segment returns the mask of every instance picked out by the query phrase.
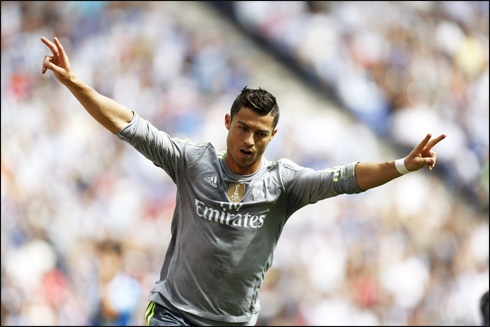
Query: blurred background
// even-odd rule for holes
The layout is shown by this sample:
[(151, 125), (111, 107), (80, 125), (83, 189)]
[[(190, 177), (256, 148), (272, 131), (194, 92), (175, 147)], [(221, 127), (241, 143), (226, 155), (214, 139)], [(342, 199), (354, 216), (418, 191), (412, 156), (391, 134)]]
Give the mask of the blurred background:
[(424, 169), (359, 195), (342, 195), (299, 210), (286, 224), (261, 291), (262, 311), (257, 325), (480, 325), (479, 297), (489, 288), (489, 41), (489, 6), (487, 1), (392, 1), (203, 2), (89, 1), (83, 2), (1, 1), (1, 325), (143, 325), (148, 293), (158, 276), (170, 236), (170, 225), (175, 202), (175, 186), (165, 173), (97, 123), (49, 71), (41, 76), (42, 59), (51, 52), (39, 39), (58, 37), (66, 50), (75, 74), (102, 94), (124, 104), (172, 136), (212, 142), (218, 150), (225, 150), (224, 116), (243, 87), (262, 87), (275, 95), (282, 111), (277, 135), (265, 153), (269, 160), (288, 158), (301, 165), (321, 169), (356, 161), (385, 161), (403, 157), (430, 132), (435, 136), (446, 132), (447, 138), (435, 147), (439, 157), (434, 171)]

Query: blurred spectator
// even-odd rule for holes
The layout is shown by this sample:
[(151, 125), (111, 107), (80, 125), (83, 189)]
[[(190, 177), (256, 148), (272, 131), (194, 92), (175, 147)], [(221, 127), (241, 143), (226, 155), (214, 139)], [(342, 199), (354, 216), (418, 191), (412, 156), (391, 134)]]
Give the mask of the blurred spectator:
[(141, 287), (137, 280), (124, 272), (123, 262), (122, 262), (124, 254), (120, 242), (104, 241), (98, 245), (97, 251), (99, 264), (98, 264), (100, 287), (99, 293), (100, 297), (98, 308), (91, 322), (93, 326), (126, 326), (131, 325), (132, 318), (140, 304), (140, 299)]

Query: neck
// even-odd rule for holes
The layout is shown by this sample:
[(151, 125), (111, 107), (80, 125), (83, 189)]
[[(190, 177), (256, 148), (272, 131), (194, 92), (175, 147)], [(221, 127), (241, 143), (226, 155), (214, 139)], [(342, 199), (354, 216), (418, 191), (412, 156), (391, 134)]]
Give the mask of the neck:
[(250, 175), (256, 172), (260, 168), (262, 157), (258, 158), (255, 162), (248, 166), (241, 166), (237, 165), (231, 157), (226, 152), (225, 158), (225, 162), (229, 170), (233, 173), (239, 175)]

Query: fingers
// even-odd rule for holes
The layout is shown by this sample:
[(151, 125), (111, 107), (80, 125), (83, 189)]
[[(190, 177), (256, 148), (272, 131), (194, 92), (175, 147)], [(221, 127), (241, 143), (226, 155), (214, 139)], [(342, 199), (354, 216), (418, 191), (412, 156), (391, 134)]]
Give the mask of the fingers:
[(442, 134), (436, 138), (431, 140), (432, 135), (429, 132), (425, 137), (412, 151), (407, 158), (410, 158), (411, 162), (410, 164), (406, 164), (409, 170), (417, 170), (421, 168), (426, 165), (429, 170), (432, 170), (435, 166), (437, 156), (437, 152), (430, 150), (441, 141), (446, 138), (446, 134)]
[(53, 57), (51, 56), (45, 56), (43, 63), (42, 72), (43, 75), (46, 71), (48, 69)]
[(48, 68), (49, 69), (57, 73), (62, 74), (64, 70), (56, 65), (52, 63), (53, 57), (54, 56), (45, 56), (43, 63), (42, 72), (40, 73), (45, 74)]
[(441, 134), (440, 136), (432, 140), (425, 146), (425, 150), (429, 150), (438, 143), (445, 138), (446, 138), (446, 134)]
[(419, 153), (422, 152), (428, 143), (431, 137), (431, 133), (427, 134), (425, 138), (415, 147), (415, 150), (419, 152)]
[(431, 155), (426, 157), (419, 157), (411, 158), (411, 163), (407, 163), (407, 168), (411, 171), (415, 171), (420, 169), (424, 166), (427, 166), (428, 169), (431, 170), (435, 167), (437, 154), (435, 152), (431, 152)]
[(63, 47), (57, 37), (54, 37), (54, 41), (56, 45), (58, 51), (61, 55), (66, 62), (67, 60), (67, 56), (65, 52)]
[(44, 37), (41, 37), (41, 41), (48, 46), (51, 50), (53, 54), (53, 55), (57, 56), (59, 54), (57, 46)]
[(430, 140), (432, 136), (429, 132), (426, 136), (415, 148), (419, 153), (426, 152), (428, 151), (446, 137), (446, 134), (442, 134), (436, 138), (432, 140)]
[(48, 68), (49, 69), (57, 73), (61, 74), (65, 72), (70, 70), (69, 60), (66, 54), (62, 45), (57, 37), (54, 37), (54, 43), (53, 43), (44, 37), (41, 37), (41, 41), (49, 47), (53, 54), (53, 56), (45, 56), (42, 69), (42, 74), (44, 74)]
[(430, 151), (429, 156), (430, 157), (426, 159), (427, 164), (427, 168), (430, 170), (432, 170), (434, 167), (436, 163), (437, 153), (433, 151)]

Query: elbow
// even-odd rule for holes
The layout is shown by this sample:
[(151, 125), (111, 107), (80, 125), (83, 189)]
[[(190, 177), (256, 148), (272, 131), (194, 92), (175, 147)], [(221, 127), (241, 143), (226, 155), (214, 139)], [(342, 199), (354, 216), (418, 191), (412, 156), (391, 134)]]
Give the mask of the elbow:
[(112, 122), (111, 122), (110, 126), (106, 126), (106, 128), (114, 134), (117, 134), (130, 124), (132, 120), (134, 115), (134, 111), (129, 111), (128, 115), (125, 116)]

